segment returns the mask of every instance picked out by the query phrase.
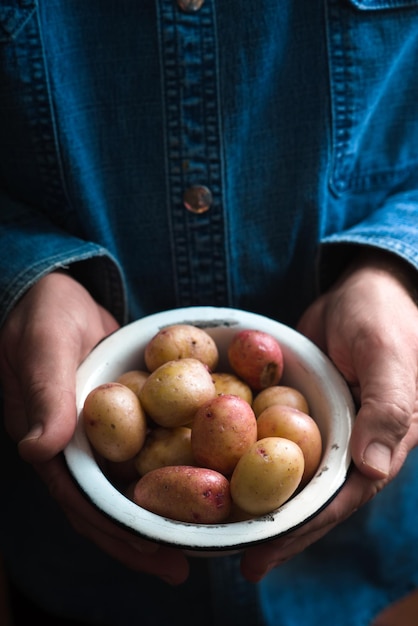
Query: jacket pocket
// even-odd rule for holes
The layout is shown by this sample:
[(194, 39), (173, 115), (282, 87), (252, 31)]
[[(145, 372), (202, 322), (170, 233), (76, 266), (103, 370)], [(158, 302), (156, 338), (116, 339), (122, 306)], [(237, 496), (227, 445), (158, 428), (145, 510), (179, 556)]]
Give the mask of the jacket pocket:
[(0, 0), (0, 43), (11, 41), (17, 37), (19, 33), (24, 27), (36, 9), (36, 0)]
[(401, 180), (418, 166), (418, 0), (327, 0), (328, 59), (329, 65), (332, 123), (332, 154), (330, 178), (331, 189), (338, 195), (346, 191), (361, 191), (381, 187)]

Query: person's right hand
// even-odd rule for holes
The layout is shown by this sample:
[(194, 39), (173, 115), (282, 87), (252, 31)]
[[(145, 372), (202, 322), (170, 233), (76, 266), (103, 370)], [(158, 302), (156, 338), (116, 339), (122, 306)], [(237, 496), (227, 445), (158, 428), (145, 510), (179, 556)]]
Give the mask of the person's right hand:
[(17, 444), (21, 457), (32, 464), (64, 511), (74, 528), (109, 554), (131, 568), (155, 575), (172, 584), (179, 584), (188, 577), (188, 562), (181, 551), (156, 545), (144, 540), (114, 524), (87, 501), (73, 482), (61, 453), (72, 436), (76, 425), (75, 380), (77, 368), (93, 347), (103, 338), (118, 328), (118, 324), (109, 312), (97, 304), (83, 286), (64, 272), (54, 272), (43, 278), (26, 293), (10, 313), (0, 333), (0, 378), (4, 396), (4, 410), (6, 430)]

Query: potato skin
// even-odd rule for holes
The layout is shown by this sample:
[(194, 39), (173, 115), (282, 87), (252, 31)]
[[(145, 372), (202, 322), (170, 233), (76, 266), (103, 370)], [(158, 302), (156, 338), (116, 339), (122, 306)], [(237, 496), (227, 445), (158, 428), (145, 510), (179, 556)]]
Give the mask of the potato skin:
[(212, 372), (212, 378), (214, 382), (217, 395), (224, 394), (231, 394), (239, 396), (251, 405), (253, 401), (253, 393), (248, 384), (232, 373), (226, 372)]
[(277, 404), (291, 406), (305, 413), (309, 414), (309, 408), (308, 403), (304, 395), (298, 390), (292, 387), (281, 385), (273, 385), (275, 386), (268, 387), (260, 391), (253, 400), (252, 407), (255, 413), (256, 417), (258, 417), (262, 411), (272, 405)]
[(191, 446), (191, 429), (187, 427), (166, 428), (160, 427), (156, 427), (149, 432), (143, 446), (135, 458), (134, 464), (139, 475), (142, 476), (148, 472), (159, 467), (178, 465), (194, 465), (194, 459)]
[(221, 523), (229, 517), (232, 505), (230, 493), (229, 481), (221, 474), (210, 469), (188, 466), (168, 466), (153, 470), (144, 475), (135, 485), (133, 497), (135, 503), (145, 509), (164, 517), (193, 524), (212, 524)]
[(192, 451), (197, 465), (210, 468), (220, 472), (227, 476), (231, 474), (239, 459), (257, 439), (257, 422), (253, 411), (250, 405), (240, 397), (230, 394), (217, 396), (200, 407), (195, 414), (192, 427), (191, 442)]
[(126, 386), (116, 382), (101, 384), (89, 392), (85, 400), (82, 415), (83, 425), (88, 439), (95, 450), (106, 459), (119, 462), (126, 461), (136, 455), (141, 448), (145, 440), (147, 428), (146, 417), (139, 400), (135, 393)]
[(116, 381), (130, 388), (139, 398), (139, 393), (145, 381), (149, 377), (149, 372), (142, 370), (130, 370), (125, 372), (118, 377)]
[(280, 346), (276, 339), (268, 333), (259, 330), (251, 329), (243, 329), (234, 335), (228, 347), (227, 353), (229, 363), (235, 374), (249, 384), (253, 391), (258, 391), (278, 383), (282, 376), (284, 364), (283, 359), (283, 354)]
[(207, 365), (210, 370), (214, 370), (218, 363), (219, 355), (217, 346), (213, 338), (204, 330), (198, 327), (188, 324), (176, 324), (163, 328), (149, 341), (145, 349), (144, 356), (145, 363), (147, 368), (151, 372), (167, 361), (176, 360), (186, 358), (195, 358)]
[(209, 371), (205, 365), (199, 360), (190, 358), (168, 361), (153, 371), (145, 382), (140, 392), (141, 403), (148, 416), (157, 424), (164, 427), (172, 427), (188, 425), (192, 420), (199, 406), (216, 395), (215, 387)]
[(234, 503), (243, 510), (254, 515), (263, 515), (271, 512), (280, 506), (290, 498), (299, 486), (304, 468), (304, 459), (302, 451), (298, 445), (288, 439), (277, 437), (269, 437), (257, 441), (240, 459), (235, 468), (230, 481), (231, 495)]
[(312, 417), (296, 408), (283, 405), (273, 405), (266, 408), (259, 416), (257, 420), (257, 427), (258, 439), (269, 437), (283, 437), (291, 440), (298, 444), (304, 455), (305, 467), (301, 482), (301, 485), (306, 485), (313, 476), (318, 468), (321, 459), (322, 451), (322, 438), (318, 425)]

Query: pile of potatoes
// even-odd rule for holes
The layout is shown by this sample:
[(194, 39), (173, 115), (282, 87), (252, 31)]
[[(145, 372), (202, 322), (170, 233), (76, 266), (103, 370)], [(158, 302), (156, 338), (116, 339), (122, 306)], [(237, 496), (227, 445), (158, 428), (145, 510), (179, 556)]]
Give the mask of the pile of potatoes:
[(284, 366), (282, 349), (276, 339), (263, 331), (252, 329), (239, 330), (233, 335), (227, 350), (228, 371), (218, 371), (219, 351), (214, 339), (204, 329), (188, 324), (175, 324), (159, 330), (147, 344), (144, 355), (145, 369), (125, 372), (117, 380), (95, 387), (85, 399), (82, 418), (86, 435), (105, 473), (138, 505), (164, 517), (189, 523), (213, 524), (237, 521), (271, 513), (307, 484), (317, 470), (322, 455), (322, 441), (318, 426), (310, 415), (306, 398), (296, 388), (280, 385)]

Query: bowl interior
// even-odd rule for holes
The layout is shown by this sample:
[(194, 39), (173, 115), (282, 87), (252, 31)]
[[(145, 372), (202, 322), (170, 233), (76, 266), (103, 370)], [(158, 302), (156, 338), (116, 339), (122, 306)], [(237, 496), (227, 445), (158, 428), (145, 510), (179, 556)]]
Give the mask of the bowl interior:
[(86, 495), (98, 508), (124, 526), (149, 539), (194, 551), (216, 551), (234, 550), (279, 536), (302, 524), (318, 513), (336, 494), (344, 483), (351, 460), (348, 446), (355, 412), (351, 395), (345, 382), (328, 358), (311, 342), (291, 328), (263, 316), (235, 309), (212, 307), (191, 307), (166, 311), (143, 318), (124, 327), (98, 344), (79, 368), (77, 375), (77, 411), (80, 416), (86, 395), (97, 385), (114, 380), (122, 373), (131, 369), (144, 369), (143, 352), (146, 344), (161, 327), (176, 323), (190, 323), (202, 327), (214, 337), (220, 352), (218, 371), (226, 371), (226, 348), (233, 334), (244, 328), (254, 328), (270, 333), (280, 342), (284, 355), (285, 369), (280, 383), (296, 387), (306, 396), (312, 415), (318, 423), (323, 438), (323, 452), (321, 464), (316, 474), (306, 487), (278, 509), (270, 514), (244, 521), (215, 525), (194, 525), (164, 518), (139, 507), (115, 488), (98, 467), (80, 421), (73, 436), (64, 453), (70, 472)]

